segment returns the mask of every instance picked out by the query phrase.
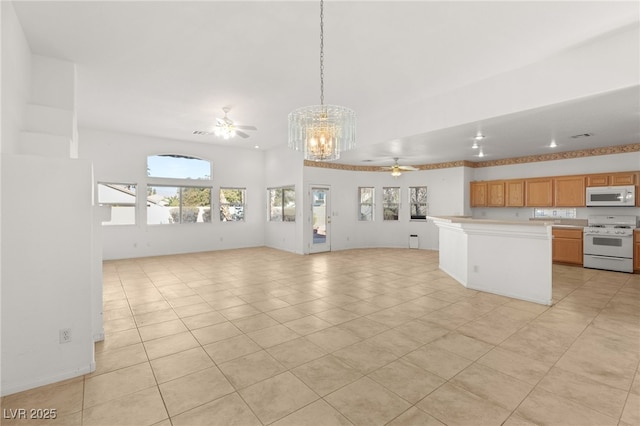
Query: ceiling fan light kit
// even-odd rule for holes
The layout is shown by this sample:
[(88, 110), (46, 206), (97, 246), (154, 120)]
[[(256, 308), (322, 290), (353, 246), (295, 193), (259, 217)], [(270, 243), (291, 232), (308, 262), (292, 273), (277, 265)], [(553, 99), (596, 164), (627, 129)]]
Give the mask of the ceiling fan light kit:
[(382, 167), (382, 170), (390, 170), (391, 172), (391, 176), (395, 178), (401, 176), (403, 171), (414, 171), (418, 170), (418, 168), (411, 166), (401, 166), (398, 162), (399, 158), (395, 157), (397, 158), (394, 158), (394, 163), (392, 166), (388, 166)]
[(323, 0), (320, 0), (320, 105), (316, 105), (299, 108), (291, 112), (288, 117), (289, 125), (289, 132), (288, 147), (303, 152), (305, 160), (316, 161), (330, 161), (340, 159), (340, 151), (346, 151), (355, 148), (356, 116), (354, 111), (346, 107), (333, 105), (324, 105), (324, 36), (323, 31), (324, 15)]
[(223, 138), (224, 140), (228, 140), (236, 136), (239, 136), (243, 138), (248, 138), (250, 135), (240, 130), (257, 130), (256, 126), (238, 125), (232, 120), (228, 118), (228, 114), (231, 108), (227, 106), (222, 108), (224, 112), (224, 116), (222, 119), (217, 117), (215, 126), (212, 132), (208, 131), (203, 131), (197, 130), (192, 133), (196, 135), (206, 135), (213, 134), (217, 137)]

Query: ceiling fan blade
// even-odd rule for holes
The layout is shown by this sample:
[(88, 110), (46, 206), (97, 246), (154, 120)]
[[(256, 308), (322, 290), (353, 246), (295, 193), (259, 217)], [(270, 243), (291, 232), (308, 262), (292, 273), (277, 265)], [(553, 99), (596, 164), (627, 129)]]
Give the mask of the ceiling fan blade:
[(255, 131), (258, 129), (254, 126), (246, 125), (236, 125), (234, 126), (238, 129), (245, 130), (251, 130)]
[(236, 130), (235, 134), (243, 138), (248, 138), (249, 136), (249, 134), (243, 132), (238, 130)]
[(406, 171), (416, 171), (419, 170), (415, 167), (411, 166), (399, 166), (398, 165), (399, 169)]

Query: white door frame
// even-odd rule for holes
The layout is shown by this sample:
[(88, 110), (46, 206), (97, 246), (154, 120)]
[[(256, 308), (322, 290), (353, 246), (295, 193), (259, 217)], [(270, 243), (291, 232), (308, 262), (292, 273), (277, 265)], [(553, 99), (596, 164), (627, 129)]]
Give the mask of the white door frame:
[[(331, 194), (330, 186), (326, 185), (315, 185), (313, 184), (309, 186), (309, 205), (310, 217), (308, 231), (311, 236), (309, 240), (309, 253), (318, 253), (331, 251), (331, 202), (330, 198)], [(320, 190), (325, 192), (324, 229), (319, 229), (314, 231), (314, 190)], [(316, 232), (320, 232), (324, 238), (317, 236)]]

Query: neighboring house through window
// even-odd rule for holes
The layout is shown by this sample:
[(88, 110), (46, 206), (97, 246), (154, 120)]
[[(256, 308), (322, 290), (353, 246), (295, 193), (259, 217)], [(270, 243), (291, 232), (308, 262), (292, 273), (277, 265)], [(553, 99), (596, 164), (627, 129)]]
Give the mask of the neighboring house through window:
[(111, 207), (111, 217), (110, 221), (103, 221), (102, 225), (135, 225), (136, 221), (136, 196), (137, 186), (134, 184), (112, 183), (98, 183), (98, 205), (107, 206)]

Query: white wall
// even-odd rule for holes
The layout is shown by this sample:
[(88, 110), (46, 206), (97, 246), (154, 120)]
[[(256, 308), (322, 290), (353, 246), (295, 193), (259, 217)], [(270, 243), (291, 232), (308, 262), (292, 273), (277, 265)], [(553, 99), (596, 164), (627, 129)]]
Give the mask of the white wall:
[[(264, 208), (265, 202), (264, 169), (264, 152), (256, 150), (232, 148), (233, 141), (229, 141), (229, 147), (211, 144), (181, 141), (80, 128), (79, 132), (80, 144), (80, 158), (92, 161), (94, 165), (95, 182), (137, 184), (137, 194), (146, 194), (147, 183), (181, 186), (171, 179), (151, 179), (147, 177), (147, 156), (158, 154), (181, 154), (209, 160), (213, 168), (212, 198), (214, 205), (211, 223), (156, 225), (146, 225), (145, 197), (139, 197), (137, 207), (137, 224), (128, 226), (107, 226), (102, 229), (104, 259), (117, 259), (260, 246), (264, 245)], [(244, 222), (220, 222), (218, 213), (219, 203), (218, 196), (220, 187), (246, 187), (247, 204)], [(191, 181), (192, 185), (197, 185), (199, 181)]]
[[(410, 221), (408, 191), (410, 186), (428, 186), (428, 215), (464, 215), (465, 209), (466, 167), (407, 172), (395, 179), (388, 172), (359, 172), (311, 167), (304, 167), (304, 185), (306, 193), (312, 185), (328, 185), (331, 189), (331, 240), (332, 250), (374, 247), (409, 247), (409, 235), (418, 235), (420, 249), (438, 249), (438, 229), (429, 221)], [(398, 221), (382, 221), (382, 187), (401, 187), (400, 217)], [(375, 187), (375, 220), (370, 222), (358, 221), (358, 187)], [(305, 215), (304, 243), (307, 254), (311, 240), (310, 201), (308, 197), (304, 208)]]
[[(472, 180), (487, 180), (525, 178), (613, 172), (622, 171), (635, 171), (640, 170), (640, 152), (630, 152), (632, 153), (617, 154), (540, 162), (500, 166), (472, 169)], [(526, 220), (533, 216), (533, 208), (528, 207), (524, 208), (472, 208), (473, 215), (477, 217), (495, 219)], [(640, 216), (640, 208), (622, 207), (586, 207), (577, 209), (577, 218), (587, 219), (589, 215), (602, 215), (609, 214), (632, 215)]]
[(17, 18), (12, 2), (1, 1), (0, 4), (2, 13), (1, 42), (2, 67), (1, 90), (2, 119), (1, 124), (1, 142), (0, 153), (15, 153), (20, 131), (24, 128), (25, 116), (25, 107), (29, 100), (31, 88), (31, 53), (20, 23)]
[[(265, 154), (264, 177), (264, 184), (265, 202), (263, 210), (265, 245), (282, 250), (300, 254), (304, 253), (303, 235), (304, 229), (304, 218), (303, 213), (304, 209), (305, 189), (303, 185), (303, 156), (301, 152), (295, 151), (284, 146), (280, 148), (270, 150)], [(282, 187), (285, 186), (294, 186), (296, 191), (296, 222), (267, 222), (267, 208), (266, 189)]]
[[(85, 161), (34, 156), (2, 155), (2, 256), (2, 394), (4, 395), (88, 373), (94, 370), (91, 296), (92, 256), (91, 165)], [(72, 342), (59, 344), (59, 330), (64, 328), (72, 329)]]

